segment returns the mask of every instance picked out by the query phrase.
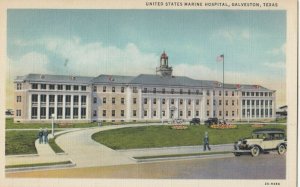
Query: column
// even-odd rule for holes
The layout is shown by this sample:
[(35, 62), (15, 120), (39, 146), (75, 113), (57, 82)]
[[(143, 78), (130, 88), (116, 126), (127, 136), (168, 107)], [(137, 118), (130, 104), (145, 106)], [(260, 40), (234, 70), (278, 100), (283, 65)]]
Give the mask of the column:
[(70, 119), (73, 119), (73, 114), (74, 100), (74, 96), (72, 93), (71, 97), (71, 101), (70, 110)]
[(66, 100), (66, 95), (63, 95), (62, 109), (62, 119), (65, 119), (65, 114)]
[(32, 100), (32, 94), (29, 93), (28, 98), (28, 108), (29, 106), (28, 111), (28, 120), (31, 120), (31, 114)]
[[(50, 119), (51, 119), (51, 116), (49, 116), (49, 94), (47, 94), (46, 97), (46, 119)], [(49, 118), (49, 117), (50, 117), (50, 118)]]
[(249, 100), (250, 104), (249, 102), (250, 106), (249, 108), (250, 112), (249, 110), (249, 117), (248, 115), (249, 119), (252, 119), (252, 100), (250, 98)]
[(188, 99), (184, 98), (184, 105), (183, 118), (186, 119), (187, 119), (187, 100)]
[(149, 119), (151, 119), (153, 115), (152, 114), (152, 104), (153, 100), (152, 102), (153, 99), (152, 98), (148, 98), (149, 100), (149, 114), (148, 115)]
[(37, 118), (39, 121), (40, 117), (40, 111), (41, 99), (40, 98), (41, 96), (42, 95), (38, 94), (38, 98), (37, 111)]
[(78, 119), (81, 119), (81, 99), (82, 95), (78, 95)]
[(167, 105), (167, 110), (166, 113), (167, 111), (167, 115), (166, 115), (169, 120), (170, 118), (170, 99), (168, 99), (170, 98), (166, 99)]
[(176, 101), (177, 107), (176, 105), (177, 109), (177, 117), (179, 120), (180, 117), (179, 112), (180, 114), (179, 105), (179, 98), (177, 98)]
[(58, 97), (56, 93), (55, 95), (55, 99), (54, 97), (55, 101), (54, 103), (54, 107), (55, 121), (57, 118), (57, 107)]
[(143, 101), (141, 88), (138, 88), (139, 102), (139, 118), (142, 119), (143, 117)]
[(196, 98), (192, 99), (192, 118), (195, 117), (195, 99)]
[(161, 98), (157, 98), (157, 100), (158, 112), (157, 112), (159, 120), (160, 119), (162, 119), (161, 108), (162, 107), (161, 102)]

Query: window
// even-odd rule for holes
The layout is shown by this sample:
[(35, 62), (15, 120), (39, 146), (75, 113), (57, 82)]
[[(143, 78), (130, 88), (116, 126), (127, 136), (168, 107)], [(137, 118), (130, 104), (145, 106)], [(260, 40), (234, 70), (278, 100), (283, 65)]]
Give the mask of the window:
[(259, 114), (259, 109), (256, 109), (256, 115), (258, 118)]
[(207, 96), (211, 95), (210, 94), (209, 90), (207, 90), (206, 93)]
[(222, 100), (219, 100), (219, 105), (222, 105)]
[(210, 113), (208, 109), (207, 114), (208, 117)]
[(259, 103), (259, 100), (256, 100), (256, 104), (258, 107)]
[(33, 119), (37, 119), (37, 107), (32, 107), (31, 110), (31, 118)]
[(121, 117), (124, 117), (124, 110), (121, 110)]
[(156, 116), (156, 111), (154, 110), (153, 112), (153, 116)]
[(213, 101), (213, 105), (216, 105), (216, 100), (214, 99)]
[(188, 111), (188, 116), (191, 116), (191, 111)]
[(251, 96), (254, 96), (254, 92), (251, 92)]
[(121, 98), (121, 104), (124, 104), (125, 103), (125, 99), (123, 98)]
[(32, 89), (38, 89), (38, 84), (32, 84)]
[(104, 97), (103, 100), (103, 104), (106, 104), (106, 97)]
[(261, 106), (265, 105), (264, 104), (264, 100), (261, 100)]
[(199, 95), (199, 90), (196, 90), (196, 94)]
[(93, 112), (93, 117), (96, 117), (97, 115), (97, 111), (95, 109)]
[(265, 109), (265, 115), (268, 116), (268, 109)]
[(93, 99), (93, 103), (97, 103), (97, 98), (95, 96)]
[(171, 104), (174, 104), (174, 99), (171, 99)]
[(73, 88), (73, 90), (79, 90), (79, 86), (78, 85), (74, 85)]
[(144, 110), (144, 115), (146, 118), (147, 114), (147, 110)]
[(133, 93), (138, 93), (137, 87), (133, 87)]
[(234, 106), (235, 102), (236, 101), (232, 100), (232, 106)]
[(97, 86), (93, 86), (93, 92), (97, 92)]
[(156, 93), (156, 88), (153, 88), (153, 93)]
[(199, 99), (196, 99), (196, 105), (199, 105)]
[(213, 117), (217, 116), (216, 115), (216, 111), (214, 109), (213, 113)]
[(40, 119), (46, 119), (46, 107), (41, 107), (40, 110)]
[(121, 93), (124, 93), (124, 87), (121, 87)]
[(219, 96), (223, 95), (222, 94), (220, 90), (219, 92)]
[(50, 91), (51, 90), (55, 90), (55, 85), (51, 84), (49, 86)]
[(78, 108), (73, 108), (73, 118), (76, 119), (78, 118)]
[(48, 119), (51, 119), (51, 115), (54, 114), (54, 107), (49, 107)]
[(74, 105), (78, 105), (79, 97), (78, 95), (74, 95), (73, 97), (73, 101)]
[(189, 88), (188, 93), (189, 96), (191, 94), (191, 90)]
[(21, 110), (16, 110), (16, 116), (21, 116)]
[(62, 103), (63, 101), (63, 95), (58, 95), (57, 97), (57, 101), (58, 103)]
[(163, 87), (162, 92), (164, 95), (165, 93), (165, 89)]
[(147, 98), (144, 98), (144, 104), (147, 104)]
[(250, 96), (250, 93), (249, 92), (245, 93), (248, 95), (246, 96)]
[(265, 100), (265, 104), (267, 107), (268, 103), (268, 100)]
[(234, 116), (234, 111), (232, 111), (232, 116)]
[(219, 116), (222, 116), (222, 111), (219, 111)]
[(41, 103), (46, 103), (46, 95), (41, 95)]
[(133, 104), (136, 104), (137, 102), (137, 98), (133, 98)]
[(84, 119), (86, 118), (86, 108), (81, 108), (81, 118)]
[(19, 83), (17, 85), (17, 90), (21, 90), (22, 89), (22, 85), (23, 84)]
[(153, 104), (156, 104), (156, 98), (153, 99)]
[(84, 91), (86, 91), (86, 86), (81, 86), (81, 90)]
[(106, 86), (103, 86), (103, 92), (106, 92)]
[(183, 111), (180, 111), (180, 116), (183, 116)]
[(228, 96), (228, 91), (225, 91), (225, 96)]
[(180, 105), (184, 104), (183, 103), (183, 99), (180, 99)]
[(265, 91), (265, 97), (269, 96), (268, 95), (267, 91), (266, 93)]
[(188, 105), (191, 105), (191, 99), (188, 99)]
[(213, 90), (213, 96), (215, 96), (215, 90)]
[(263, 96), (263, 92), (260, 92), (260, 96)]
[(57, 89), (59, 90), (63, 90), (63, 85), (57, 85)]
[(228, 104), (228, 100), (225, 101), (226, 107)]
[(46, 89), (46, 84), (41, 84), (41, 89)]
[(115, 110), (112, 110), (112, 116), (115, 117)]
[(196, 116), (199, 116), (199, 111), (196, 111)]
[(70, 118), (70, 113), (71, 115), (70, 108), (71, 107), (66, 107), (65, 110), (65, 118), (68, 119)]
[(171, 94), (174, 94), (174, 89), (171, 89)]
[(145, 93), (147, 93), (147, 88), (144, 88), (143, 91)]
[(162, 111), (162, 116), (165, 116), (165, 111)]
[(81, 96), (81, 105), (86, 105), (86, 96)]
[(228, 116), (228, 111), (227, 112), (226, 110), (225, 115)]
[(245, 109), (242, 109), (242, 116), (245, 117)]
[(270, 105), (271, 107), (272, 105), (272, 100), (269, 101)]
[(49, 95), (49, 102), (53, 104), (55, 101), (55, 95)]
[(106, 110), (103, 110), (102, 112), (102, 116), (105, 117), (106, 117)]
[(270, 116), (272, 116), (272, 109), (270, 109)]
[(264, 109), (261, 109), (261, 116), (265, 115), (264, 114)]
[(245, 92), (242, 92), (242, 96), (245, 96)]
[(255, 104), (255, 100), (251, 100), (251, 105), (254, 106)]
[(70, 85), (66, 85), (66, 90), (71, 90), (71, 86)]
[(137, 116), (136, 111), (137, 110), (133, 110), (133, 116), (136, 117)]
[(112, 100), (112, 104), (115, 104), (115, 98), (113, 96)]
[(234, 96), (234, 91), (232, 91), (232, 96)]
[(269, 96), (272, 97), (272, 92), (271, 93), (270, 91)]
[(17, 96), (17, 102), (21, 102), (21, 96)]
[(242, 105), (245, 106), (245, 100), (242, 100)]
[(207, 105), (209, 105), (209, 99), (207, 99)]
[(115, 87), (112, 87), (112, 92), (115, 92)]
[(165, 104), (165, 99), (162, 99), (162, 104)]
[(183, 94), (183, 90), (181, 88), (180, 90), (180, 94)]
[(250, 100), (247, 100), (247, 106), (251, 105), (250, 104)]

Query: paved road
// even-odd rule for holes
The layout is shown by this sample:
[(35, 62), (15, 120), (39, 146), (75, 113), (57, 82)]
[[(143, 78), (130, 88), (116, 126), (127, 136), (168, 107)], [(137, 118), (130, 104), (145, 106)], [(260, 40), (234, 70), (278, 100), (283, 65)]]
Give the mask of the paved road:
[(269, 154), (253, 157), (246, 155), (238, 157), (206, 159), (198, 159), (174, 161), (168, 161), (149, 163), (99, 167), (81, 168), (66, 169), (58, 170), (38, 171), (14, 173), (9, 173), (5, 175), (8, 177), (35, 177), (48, 178), (46, 177), (55, 178), (129, 178), (152, 179), (285, 179), (286, 158), (285, 155)]

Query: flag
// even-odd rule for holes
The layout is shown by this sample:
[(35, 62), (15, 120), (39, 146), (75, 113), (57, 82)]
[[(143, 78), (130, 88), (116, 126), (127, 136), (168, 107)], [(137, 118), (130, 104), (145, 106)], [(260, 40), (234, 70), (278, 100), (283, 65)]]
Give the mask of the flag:
[(68, 63), (69, 60), (67, 59), (65, 59), (64, 66), (66, 67)]
[(238, 89), (241, 87), (240, 84), (237, 84), (236, 87)]
[(220, 55), (219, 55), (216, 60), (218, 62), (223, 62), (224, 60), (224, 54)]
[(114, 81), (114, 78), (110, 75), (108, 78), (109, 81)]

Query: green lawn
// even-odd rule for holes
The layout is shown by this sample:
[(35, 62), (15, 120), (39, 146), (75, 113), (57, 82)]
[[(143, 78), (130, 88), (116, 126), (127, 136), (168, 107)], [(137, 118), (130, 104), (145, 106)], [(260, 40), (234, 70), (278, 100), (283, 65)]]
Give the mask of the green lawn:
[(29, 167), (33, 167), (44, 166), (59, 165), (72, 164), (72, 162), (70, 161), (65, 161), (61, 162), (44, 163), (30, 164), (26, 164), (14, 165), (10, 165), (4, 167), (6, 168), (14, 168)]
[[(93, 134), (92, 138), (96, 141), (109, 147), (113, 149), (120, 149), (143, 148), (151, 148), (157, 147), (178, 146), (202, 145), (205, 131), (209, 132), (210, 144), (223, 144), (232, 143), (243, 137), (247, 137), (251, 136), (251, 132), (257, 128), (252, 128), (251, 125), (239, 125), (237, 129), (211, 129), (203, 125), (199, 126), (189, 126), (189, 128), (185, 130), (175, 130), (170, 128), (170, 126), (154, 126), (136, 127), (132, 127), (103, 131)], [(284, 125), (265, 125), (264, 129), (265, 128), (279, 128), (284, 129), (287, 127)]]
[(5, 144), (5, 155), (9, 155), (26, 154), (37, 154), (37, 151), (35, 147), (35, 140), (37, 139), (37, 135), (38, 131), (6, 131)]

